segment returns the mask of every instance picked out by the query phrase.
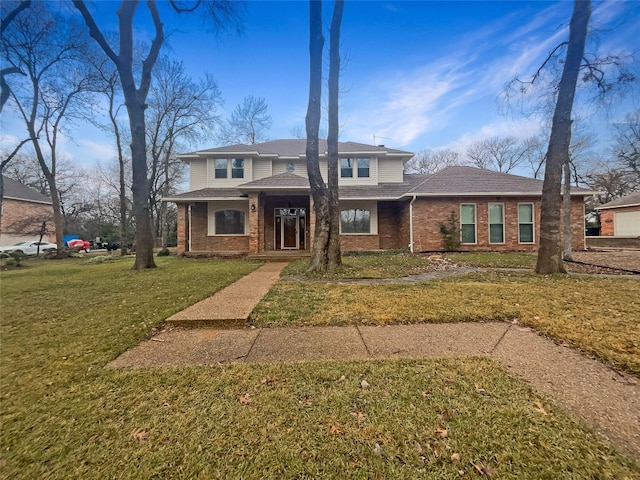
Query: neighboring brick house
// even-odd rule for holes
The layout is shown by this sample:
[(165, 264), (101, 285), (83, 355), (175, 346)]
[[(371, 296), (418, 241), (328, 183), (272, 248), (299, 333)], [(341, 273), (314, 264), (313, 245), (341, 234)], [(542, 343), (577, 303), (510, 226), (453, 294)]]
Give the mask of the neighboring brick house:
[[(409, 152), (353, 142), (339, 143), (340, 169), (339, 190), (341, 214), (341, 243), (343, 251), (393, 249), (409, 249), (414, 252), (444, 250), (440, 223), (446, 223), (453, 211), (459, 223), (463, 251), (537, 251), (539, 236), (540, 201), (543, 181), (469, 167), (448, 167), (433, 175), (405, 174), (404, 165), (414, 155)], [(194, 152), (179, 157), (190, 166), (190, 191), (164, 199), (178, 205), (178, 252), (189, 254), (261, 254), (286, 251), (309, 251), (314, 233), (315, 219), (306, 166), (306, 140), (278, 140), (254, 145), (235, 145)], [(584, 250), (584, 200), (592, 192), (582, 189), (572, 189), (573, 247), (577, 250)], [(326, 180), (327, 171), (326, 142), (320, 141), (320, 168)]]
[(640, 192), (635, 192), (607, 203), (597, 208), (600, 213), (600, 222), (601, 226), (600, 233), (601, 236), (625, 236), (640, 237)]
[(46, 222), (46, 233), (42, 240), (46, 241), (55, 242), (55, 227), (53, 221), (53, 209), (51, 199), (11, 178), (3, 176), (4, 192), (2, 207), (2, 217), (0, 227), (0, 245), (7, 246), (23, 241), (39, 240), (39, 234), (43, 222)]

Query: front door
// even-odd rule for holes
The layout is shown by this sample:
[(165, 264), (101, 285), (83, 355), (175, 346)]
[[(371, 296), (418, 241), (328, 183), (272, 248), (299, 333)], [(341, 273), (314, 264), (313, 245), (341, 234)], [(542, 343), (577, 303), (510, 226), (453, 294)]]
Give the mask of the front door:
[(274, 213), (275, 227), (275, 246), (278, 250), (282, 249), (297, 250), (305, 248), (306, 230), (306, 209), (302, 208), (277, 208)]

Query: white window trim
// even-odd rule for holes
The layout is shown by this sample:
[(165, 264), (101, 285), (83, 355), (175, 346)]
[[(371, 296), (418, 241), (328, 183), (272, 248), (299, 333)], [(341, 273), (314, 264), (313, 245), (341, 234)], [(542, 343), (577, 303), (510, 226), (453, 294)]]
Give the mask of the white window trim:
[[(477, 214), (478, 212), (476, 203), (460, 203), (459, 213), (460, 223), (460, 235), (461, 245), (478, 245), (478, 233)], [(468, 243), (462, 242), (462, 206), (474, 206), (474, 237), (475, 241), (472, 243)]]
[[(210, 175), (208, 175), (214, 182), (231, 181), (250, 181), (247, 178), (247, 159), (243, 157), (231, 157), (227, 158), (211, 158), (212, 162), (209, 164), (208, 162), (208, 168), (212, 168), (212, 171)], [(226, 173), (227, 177), (217, 178), (215, 175), (216, 170), (215, 163), (219, 160), (224, 160), (227, 162)], [(243, 160), (243, 177), (232, 177), (233, 171), (233, 160), (238, 159)]]
[[(501, 202), (489, 202), (487, 210), (487, 237), (489, 245), (501, 245), (506, 243), (506, 238), (505, 209), (505, 204)], [(502, 242), (491, 242), (491, 226), (490, 211), (492, 205), (500, 205), (502, 208)]]
[[(340, 158), (340, 166), (339, 164), (340, 172), (339, 179), (345, 179), (358, 180), (356, 179), (368, 180), (372, 178), (372, 157), (352, 157), (344, 156)], [(358, 159), (365, 159), (369, 161), (369, 175), (360, 177), (358, 174)], [(352, 176), (342, 176), (342, 170), (341, 163), (343, 159), (351, 159), (353, 162), (351, 169), (352, 169)]]
[(340, 224), (340, 235), (351, 236), (378, 235), (378, 214), (377, 201), (345, 201), (340, 203), (340, 213), (344, 210), (356, 209), (367, 210), (370, 212), (370, 231), (367, 233), (343, 233)]
[[(249, 219), (248, 206), (248, 202), (226, 201), (219, 202), (208, 202), (207, 229), (207, 236), (228, 237), (237, 237), (248, 236), (249, 227), (248, 225)], [(244, 234), (217, 234), (215, 231), (215, 214), (219, 211), (224, 211), (227, 210), (232, 210), (244, 212)]]
[[(517, 221), (518, 229), (518, 243), (521, 244), (532, 245), (536, 243), (536, 236), (535, 231), (536, 233), (535, 214), (535, 206), (534, 202), (520, 202), (517, 204), (518, 212), (518, 217)], [(527, 225), (532, 224), (532, 242), (522, 242), (520, 239), (520, 224)], [(532, 222), (520, 223), (520, 205), (531, 205), (532, 218)]]

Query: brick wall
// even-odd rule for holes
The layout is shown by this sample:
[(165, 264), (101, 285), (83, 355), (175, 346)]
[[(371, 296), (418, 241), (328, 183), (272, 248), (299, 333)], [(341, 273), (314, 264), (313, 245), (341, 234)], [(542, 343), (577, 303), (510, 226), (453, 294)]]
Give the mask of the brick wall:
[[(53, 207), (48, 204), (44, 204), (12, 199), (3, 199), (2, 224), (0, 230), (4, 236), (16, 238), (22, 237), (28, 240), (37, 240), (43, 219), (47, 221), (47, 233), (43, 239), (43, 241), (55, 242), (56, 238), (55, 233), (55, 226), (53, 222)], [(23, 240), (15, 240), (15, 242)]]
[(344, 252), (353, 251), (365, 251), (380, 250), (379, 235), (352, 235), (340, 235), (341, 250)]
[(381, 202), (378, 202), (378, 223), (379, 249), (404, 249), (408, 248), (409, 242), (409, 228), (408, 201), (398, 202)]
[[(539, 244), (540, 206), (540, 199), (528, 197), (495, 197), (418, 198), (413, 205), (414, 247), (415, 251), (423, 251), (444, 250), (443, 243), (439, 227), (440, 222), (447, 223), (452, 209), (460, 219), (460, 203), (471, 203), (476, 205), (476, 244), (464, 244), (460, 246), (460, 250), (469, 251), (515, 251), (536, 252)], [(518, 243), (518, 203), (534, 203), (534, 219), (535, 244)], [(572, 242), (574, 250), (581, 250), (585, 249), (584, 236), (584, 201), (582, 197), (572, 197)], [(505, 242), (500, 244), (494, 243), (489, 243), (489, 233), (488, 210), (489, 203), (502, 203), (504, 207), (504, 228)]]

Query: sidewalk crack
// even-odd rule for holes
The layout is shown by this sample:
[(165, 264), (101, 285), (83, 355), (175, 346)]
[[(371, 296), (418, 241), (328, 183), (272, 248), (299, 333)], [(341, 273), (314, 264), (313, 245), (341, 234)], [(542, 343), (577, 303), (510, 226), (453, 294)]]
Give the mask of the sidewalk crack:
[(489, 353), (489, 356), (493, 356), (493, 354), (505, 337), (506, 335), (514, 325), (515, 324), (509, 324), (494, 346), (492, 348)]
[(356, 329), (359, 335), (367, 353), (368, 357), (372, 357), (373, 356), (366, 342), (358, 325), (356, 325)]
[(244, 362), (248, 358), (253, 350), (255, 345), (263, 330), (263, 328), (260, 328), (258, 332), (247, 353), (244, 357)]

